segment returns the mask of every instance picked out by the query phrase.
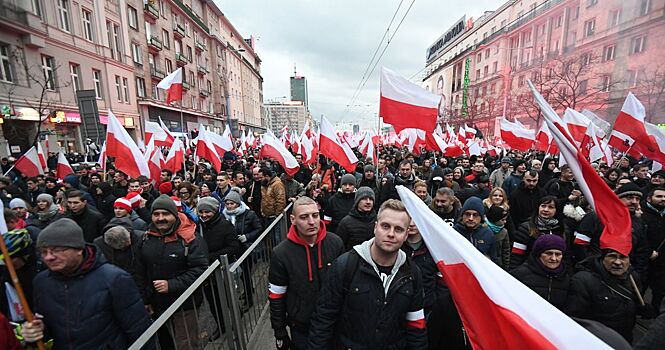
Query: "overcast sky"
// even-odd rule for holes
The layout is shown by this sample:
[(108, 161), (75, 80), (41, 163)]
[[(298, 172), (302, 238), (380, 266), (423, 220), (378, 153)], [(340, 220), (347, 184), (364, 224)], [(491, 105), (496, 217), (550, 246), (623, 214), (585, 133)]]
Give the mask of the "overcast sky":
[[(376, 68), (352, 107), (346, 110), (378, 44), (401, 0), (240, 0), (230, 1), (214, 0), (244, 38), (254, 34), (256, 50), (262, 60), (261, 71), (264, 79), (263, 92), (265, 100), (274, 99), (283, 100), (283, 96), (289, 96), (289, 77), (293, 75), (293, 67), (296, 62), (298, 74), (306, 77), (308, 81), (310, 112), (317, 119), (323, 114), (333, 123), (360, 123), (362, 127), (376, 127), (379, 95), (379, 69), (382, 65), (394, 70), (408, 79), (424, 68), (426, 49), (462, 16), (478, 18), (484, 11), (497, 9), (506, 0), (416, 0)], [(399, 11), (391, 27), (389, 36), (393, 33), (412, 0), (403, 0)]]

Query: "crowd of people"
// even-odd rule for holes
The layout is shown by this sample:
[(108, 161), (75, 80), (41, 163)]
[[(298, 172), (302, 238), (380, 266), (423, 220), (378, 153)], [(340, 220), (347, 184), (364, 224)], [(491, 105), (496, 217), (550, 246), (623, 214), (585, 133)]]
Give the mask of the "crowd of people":
[[(52, 172), (36, 177), (25, 177), (3, 161), (7, 174), (0, 178), (0, 195), (9, 232), (3, 236), (31, 309), (42, 316), (33, 322), (21, 322), (8, 295), (14, 293), (7, 269), (0, 266), (0, 332), (9, 332), (4, 317), (20, 327), (20, 337), (8, 337), (6, 348), (15, 349), (38, 340), (51, 341), (55, 348), (127, 348), (222, 254), (233, 260), (245, 251), (291, 202), (290, 227), (284, 238), (277, 232), (269, 238), (275, 246), (271, 256), (268, 280), (270, 316), (277, 349), (470, 349), (469, 338), (448, 288), (419, 231), (397, 195), (397, 185), (411, 189), (437, 216), (471, 242), (476, 249), (557, 308), (585, 325), (614, 348), (659, 349), (665, 347), (665, 313), (660, 313), (665, 284), (665, 170), (652, 171), (650, 160), (617, 155), (613, 167), (600, 163), (592, 165), (630, 211), (632, 223), (632, 252), (628, 255), (599, 246), (603, 225), (581, 192), (571, 169), (546, 153), (509, 151), (499, 156), (446, 157), (430, 152), (414, 154), (392, 146), (380, 146), (376, 163), (359, 161), (353, 173), (321, 155), (315, 164), (304, 164), (301, 155), (295, 155), (300, 167), (296, 174), (287, 175), (275, 160), (259, 160), (257, 152), (240, 157), (228, 151), (224, 156), (221, 171), (216, 172), (210, 162), (188, 158), (185, 171), (162, 170), (157, 184), (142, 176), (131, 178), (108, 162), (105, 173), (83, 163), (77, 172), (57, 180)], [(156, 334), (161, 349), (203, 347), (206, 342), (199, 335), (196, 309), (206, 299), (218, 326), (207, 340), (216, 340), (224, 329), (217, 284), (210, 282), (188, 300), (172, 319), (171, 333), (166, 326)], [(243, 267), (244, 308), (254, 304), (250, 258)], [(656, 318), (647, 334), (634, 342), (633, 333), (637, 318)], [(651, 299), (642, 300), (648, 289)]]

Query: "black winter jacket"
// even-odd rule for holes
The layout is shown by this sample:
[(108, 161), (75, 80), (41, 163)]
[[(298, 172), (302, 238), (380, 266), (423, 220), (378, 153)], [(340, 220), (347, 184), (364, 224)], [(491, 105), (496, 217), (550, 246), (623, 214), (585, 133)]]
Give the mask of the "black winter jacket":
[(661, 214), (658, 210), (649, 203), (644, 202), (641, 207), (643, 211), (642, 220), (644, 224), (646, 233), (648, 240), (650, 249), (654, 251), (658, 251), (659, 255), (655, 260), (649, 260), (649, 276), (650, 280), (658, 279), (662, 281), (665, 280), (665, 213)]
[[(615, 330), (631, 343), (632, 333), (636, 318), (636, 296), (631, 286), (628, 278), (620, 279), (609, 274), (602, 265), (600, 256), (591, 256), (577, 265), (582, 270), (572, 275), (566, 309), (566, 313), (572, 317), (595, 320)], [(628, 273), (633, 273), (630, 268)]]
[(229, 261), (234, 261), (239, 250), (240, 246), (237, 236), (236, 230), (233, 224), (225, 218), (222, 214), (218, 212), (206, 223), (199, 219), (198, 231), (205, 241), (208, 249), (208, 263), (211, 264), (221, 256), (227, 254)]
[[(139, 287), (143, 294), (145, 302), (152, 305), (157, 312), (163, 311), (171, 305), (208, 267), (208, 250), (206, 241), (195, 235), (196, 225), (180, 212), (173, 231), (161, 236), (152, 224), (144, 235), (142, 240), (139, 259), (139, 266), (137, 270), (137, 277), (139, 281)], [(155, 290), (152, 281), (165, 279), (168, 283), (168, 293), (159, 293)], [(202, 300), (202, 293), (195, 293), (193, 300), (198, 306)], [(183, 309), (193, 309), (194, 302), (188, 302), (183, 305)]]
[(98, 211), (88, 204), (81, 213), (77, 214), (70, 211), (66, 212), (66, 217), (70, 218), (76, 222), (83, 231), (84, 238), (87, 243), (91, 243), (103, 233), (103, 229), (107, 222), (106, 218)]
[(256, 213), (252, 210), (248, 208), (242, 213), (237, 215), (235, 221), (235, 226), (237, 235), (245, 235), (247, 239), (246, 244), (250, 244), (258, 238), (262, 232), (262, 224), (260, 219)]
[(532, 255), (530, 255), (526, 262), (510, 272), (515, 278), (531, 289), (554, 306), (563, 311), (566, 304), (570, 283), (570, 274), (564, 269), (561, 273), (555, 274), (550, 274), (545, 272)]
[(400, 199), (395, 186), (404, 186), (410, 190), (412, 190), (415, 183), (418, 179), (412, 174), (406, 179), (404, 179), (398, 175), (393, 178), (388, 180), (388, 181), (385, 185), (381, 186), (378, 206), (384, 202), (389, 199)]
[(426, 311), (429, 311), (433, 305), (437, 296), (437, 285), (442, 285), (442, 283), (437, 283), (437, 280), (443, 277), (438, 277), (440, 273), (432, 256), (423, 240), (419, 242), (420, 246), (415, 249), (407, 242), (403, 243), (401, 249), (406, 253), (408, 258), (417, 265), (420, 270), (422, 278), (424, 293), (424, 307)]
[[(393, 269), (392, 280), (386, 290), (373, 262), (368, 262), (364, 256), (356, 251), (357, 246), (352, 252), (347, 252), (334, 262), (328, 279), (325, 283), (318, 300), (315, 314), (312, 318), (308, 341), (308, 349), (364, 349), (368, 350), (427, 349), (427, 340), (423, 308), (424, 295), (421, 275), (419, 270), (405, 255), (400, 265), (400, 257)], [(344, 285), (346, 269), (355, 268), (348, 265), (351, 254), (361, 255), (348, 284), (348, 291)], [(413, 318), (421, 320), (416, 322), (406, 322)], [(366, 241), (362, 246), (372, 244)]]
[(527, 189), (523, 182), (509, 195), (510, 214), (515, 225), (519, 225), (523, 222), (527, 221), (534, 212), (538, 203), (542, 197), (546, 196), (546, 191), (539, 187), (532, 189)]
[(138, 264), (139, 251), (144, 231), (134, 230), (131, 220), (127, 217), (121, 218), (113, 218), (104, 228), (104, 232), (115, 226), (123, 226), (130, 234), (130, 239), (131, 245), (124, 249), (114, 249), (105, 242), (103, 234), (95, 239), (93, 243), (95, 244), (104, 255), (108, 262), (119, 267), (130, 274), (136, 281), (136, 272)]
[(343, 253), (343, 243), (339, 237), (334, 234), (325, 231), (325, 226), (322, 222), (319, 229), (317, 242), (312, 248), (297, 235), (295, 227), (292, 225), (287, 235), (287, 239), (283, 241), (273, 249), (269, 272), (269, 291), (270, 319), (276, 338), (281, 338), (287, 335), (286, 326), (306, 333), (309, 327), (311, 314), (314, 310), (320, 289), (328, 274), (334, 260)]
[(372, 211), (368, 213), (362, 213), (355, 207), (344, 217), (339, 224), (336, 233), (342, 240), (346, 251), (350, 250), (354, 246), (374, 237), (373, 231), (374, 229), (376, 218), (376, 212)]
[(517, 268), (525, 262), (532, 251), (532, 247), (538, 237), (545, 234), (556, 234), (566, 240), (564, 236), (564, 227), (561, 221), (559, 229), (552, 231), (549, 230), (545, 231), (537, 231), (537, 236), (535, 237), (529, 234), (532, 226), (531, 222), (527, 221), (519, 225), (517, 229), (513, 233), (511, 240), (513, 242), (510, 259), (510, 270)]
[(344, 193), (340, 191), (331, 196), (328, 201), (325, 211), (324, 220), (331, 222), (327, 226), (327, 231), (336, 233), (338, 225), (343, 218), (348, 215), (354, 204), (355, 193)]
[[(45, 270), (38, 274), (34, 281), (34, 311), (44, 315), (45, 328), (53, 336), (55, 349), (126, 349), (150, 326), (151, 321), (144, 308), (139, 291), (129, 274), (117, 267), (108, 263), (102, 254), (93, 245), (87, 245), (84, 251), (84, 263), (73, 276), (65, 276)], [(147, 347), (154, 348), (154, 343)]]

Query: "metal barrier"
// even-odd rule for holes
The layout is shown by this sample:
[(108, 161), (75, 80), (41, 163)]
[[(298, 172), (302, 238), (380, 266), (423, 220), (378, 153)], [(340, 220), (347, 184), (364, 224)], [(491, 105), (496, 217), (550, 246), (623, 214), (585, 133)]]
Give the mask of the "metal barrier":
[[(245, 350), (253, 335), (257, 325), (268, 311), (268, 274), (272, 249), (274, 245), (284, 239), (290, 224), (288, 216), (293, 204), (289, 204), (280, 215), (276, 217), (254, 242), (242, 254), (235, 262), (230, 263), (226, 255), (221, 256), (219, 260), (215, 260), (197, 280), (182, 293), (171, 306), (164, 310), (148, 329), (128, 348), (131, 350), (138, 350), (155, 338), (159, 349), (212, 349)], [(217, 329), (221, 332), (217, 339), (210, 339)]]

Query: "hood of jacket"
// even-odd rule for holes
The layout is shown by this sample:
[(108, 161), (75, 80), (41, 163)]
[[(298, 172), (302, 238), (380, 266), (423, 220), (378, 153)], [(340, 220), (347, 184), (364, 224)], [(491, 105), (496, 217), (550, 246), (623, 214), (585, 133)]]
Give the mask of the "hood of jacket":
[[(307, 261), (308, 273), (308, 280), (313, 282), (313, 274), (312, 270), (310, 253), (309, 244), (300, 237), (297, 233), (295, 224), (292, 224), (289, 230), (287, 235), (287, 239), (292, 242), (303, 247), (305, 249)], [(317, 259), (318, 257), (317, 265), (319, 269), (323, 268), (322, 256), (321, 243), (325, 238), (327, 234), (327, 230), (324, 222), (320, 220), (320, 223), (315, 244), (317, 251)]]
[(105, 227), (104, 227), (102, 232), (105, 232), (111, 228), (117, 226), (121, 226), (125, 228), (129, 232), (131, 236), (134, 231), (132, 221), (129, 216), (124, 216), (126, 217), (120, 217), (122, 218), (116, 217), (112, 218)]
[(184, 243), (189, 243), (195, 239), (196, 223), (189, 219), (186, 214), (179, 212), (173, 227), (170, 231), (163, 234), (157, 231), (153, 223), (150, 224), (145, 234), (158, 237), (164, 237), (164, 242), (167, 243), (175, 241), (180, 237), (186, 242)]
[[(381, 275), (376, 264), (373, 260), (371, 256), (370, 248), (374, 242), (375, 238), (373, 238), (353, 247), (353, 249), (358, 253), (360, 257), (368, 263), (374, 270), (378, 277)], [(405, 252), (401, 249), (399, 249), (397, 258), (389, 276), (385, 279), (382, 279), (383, 283), (384, 293), (386, 297), (390, 286), (400, 267), (406, 263), (407, 257)]]

